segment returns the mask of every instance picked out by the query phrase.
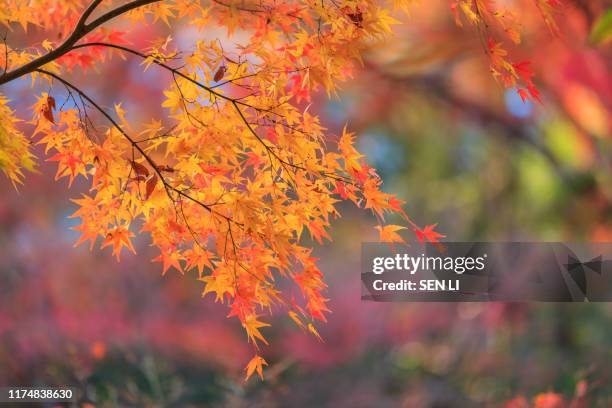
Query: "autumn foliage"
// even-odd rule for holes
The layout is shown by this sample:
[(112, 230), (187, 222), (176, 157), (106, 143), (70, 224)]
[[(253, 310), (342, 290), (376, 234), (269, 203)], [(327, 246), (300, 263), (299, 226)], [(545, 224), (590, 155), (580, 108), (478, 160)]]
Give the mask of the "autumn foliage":
[[(310, 246), (302, 242), (307, 235), (320, 244), (329, 239), (330, 221), (339, 215), (336, 204), (344, 199), (375, 214), (381, 241), (405, 242), (399, 231), (411, 229), (416, 239), (434, 242), (443, 237), (431, 225), (421, 229), (408, 217), (397, 198), (381, 190), (382, 180), (355, 147), (355, 136), (346, 128), (340, 135), (330, 135), (307, 106), (313, 93), (323, 89), (331, 97), (359, 65), (362, 49), (390, 36), (396, 9), (409, 10), (409, 1), (379, 2), (370, 0), (316, 1), (247, 1), (137, 0), (129, 1), (35, 0), (30, 8), (18, 0), (0, 0), (0, 22), (9, 30), (39, 31), (48, 37), (25, 48), (11, 46), (10, 33), (0, 47), (1, 86), (25, 76), (48, 91), (38, 95), (31, 118), (21, 111), (19, 117), (36, 127), (31, 136), (20, 131), (18, 116), (0, 93), (0, 168), (17, 187), (24, 179), (24, 170), (35, 170), (30, 144), (43, 144), (48, 161), (57, 162), (56, 179), (67, 178), (69, 186), (79, 176), (89, 181), (89, 191), (75, 200), (81, 237), (77, 243), (109, 247), (118, 260), (124, 251), (135, 252), (131, 239), (140, 231), (149, 235), (163, 273), (172, 269), (182, 272), (197, 270), (206, 294), (229, 306), (228, 317), (239, 319), (256, 354), (246, 367), (247, 378), (256, 372), (261, 377), (266, 361), (260, 356), (259, 346), (265, 343), (265, 315), (283, 309), (297, 326), (319, 338), (314, 322), (325, 321), (329, 311), (324, 293), (326, 285)], [(507, 44), (520, 44), (520, 19), (516, 12), (501, 9), (487, 0), (450, 1), (450, 9), (459, 25), (469, 24), (483, 40), (483, 50), (493, 73), (503, 86), (517, 88), (520, 98), (541, 101), (528, 60), (511, 60)], [(143, 71), (160, 70), (167, 74), (168, 84), (163, 92), (166, 115), (136, 124), (119, 100), (112, 109), (96, 103), (96, 96), (73, 81), (71, 74), (79, 70), (95, 76), (97, 66), (112, 58), (137, 59)], [(183, 50), (172, 37), (170, 28), (175, 24), (188, 25), (199, 32), (222, 26), (229, 37), (242, 32), (237, 46), (227, 50), (219, 39), (199, 39)], [(163, 23), (169, 32), (143, 48), (132, 47), (121, 30), (112, 28), (110, 23), (145, 26)], [(535, 0), (547, 25), (555, 32), (554, 15), (561, 7), (557, 0)], [(384, 220), (395, 213), (404, 225), (386, 224)], [(288, 281), (296, 290), (281, 290), (281, 281)]]

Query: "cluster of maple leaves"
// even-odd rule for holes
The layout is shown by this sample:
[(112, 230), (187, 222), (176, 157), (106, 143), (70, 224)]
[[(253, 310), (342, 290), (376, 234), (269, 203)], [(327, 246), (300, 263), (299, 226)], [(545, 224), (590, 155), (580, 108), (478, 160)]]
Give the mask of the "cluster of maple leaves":
[[(477, 28), (481, 37), (486, 44), (485, 50), (490, 60), (490, 67), (492, 75), (501, 81), (506, 88), (515, 88), (523, 102), (530, 100), (542, 103), (539, 92), (532, 80), (534, 73), (530, 67), (531, 62), (527, 60), (512, 62), (509, 58), (509, 54), (503, 40), (508, 39), (512, 43), (518, 46), (521, 42), (520, 27), (520, 16), (514, 11), (501, 8), (486, 0), (459, 0), (451, 3), (451, 9), (459, 26), (463, 25), (461, 16)], [(555, 20), (555, 14), (560, 12), (561, 4), (560, 0), (534, 0), (535, 4), (552, 33), (557, 35), (558, 27)], [(501, 40), (496, 39), (497, 35), (503, 36)]]
[[(57, 164), (56, 179), (82, 177), (91, 181), (89, 192), (74, 201), (79, 209), (72, 215), (79, 218), (80, 243), (89, 241), (92, 248), (99, 239), (118, 259), (123, 248), (135, 253), (132, 240), (137, 229), (148, 234), (160, 254), (153, 260), (161, 263), (163, 272), (197, 270), (205, 291), (229, 306), (229, 315), (239, 319), (256, 354), (246, 367), (247, 378), (256, 372), (261, 376), (266, 362), (259, 353), (259, 344), (266, 344), (264, 316), (282, 307), (300, 328), (318, 337), (315, 321), (325, 321), (328, 309), (323, 276), (309, 246), (301, 244), (306, 232), (319, 243), (330, 238), (327, 231), (340, 200), (349, 200), (359, 207), (371, 210), (381, 224), (377, 227), (382, 241), (405, 242), (398, 232), (411, 227), (419, 240), (435, 242), (442, 237), (432, 225), (420, 229), (401, 208), (403, 202), (381, 190), (382, 180), (354, 147), (354, 135), (344, 129), (335, 147), (327, 144), (330, 139), (319, 119), (301, 105), (318, 88), (335, 95), (338, 83), (349, 77), (360, 60), (360, 52), (370, 43), (390, 34), (395, 21), (390, 15), (391, 6), (370, 0), (200, 2), (191, 0), (82, 1), (33, 0), (35, 7), (22, 8), (19, 1), (0, 0), (0, 21), (6, 25), (51, 32), (60, 21), (67, 30), (59, 42), (54, 36), (28, 49), (13, 49), (5, 42), (0, 47), (0, 66), (5, 66), (0, 83), (29, 74), (34, 83), (51, 84), (52, 94), (42, 93), (33, 107), (34, 139)], [(158, 69), (166, 73), (168, 81), (163, 104), (170, 114), (142, 124), (130, 123), (120, 103), (111, 111), (96, 104), (95, 97), (70, 80), (71, 69), (87, 70), (114, 54), (139, 61), (145, 69)], [(212, 26), (226, 27), (229, 36), (238, 30), (249, 35), (233, 51), (225, 51), (220, 40), (196, 40), (190, 53), (179, 53), (169, 36), (153, 41), (147, 49), (132, 49), (123, 39), (122, 33), (102, 25), (113, 19), (143, 25), (158, 23), (189, 25), (200, 31)], [(0, 95), (0, 167), (14, 183), (22, 182), (22, 168), (34, 168), (28, 140), (17, 128), (15, 113), (7, 107), (7, 99)], [(495, 75), (501, 76), (506, 87), (522, 81), (521, 97), (539, 99), (527, 62), (510, 64), (500, 43), (490, 40), (487, 49)], [(469, 21), (482, 28), (486, 18), (495, 18), (513, 40), (517, 37), (508, 15), (495, 11), (488, 2), (478, 0), (450, 3), (453, 10), (460, 9)], [(301, 295), (288, 295), (279, 289), (279, 280), (290, 280)], [(404, 221), (404, 226), (384, 223), (389, 214), (398, 214)], [(536, 0), (546, 7), (554, 7), (553, 1)], [(406, 7), (409, 2), (395, 1), (395, 6)]]

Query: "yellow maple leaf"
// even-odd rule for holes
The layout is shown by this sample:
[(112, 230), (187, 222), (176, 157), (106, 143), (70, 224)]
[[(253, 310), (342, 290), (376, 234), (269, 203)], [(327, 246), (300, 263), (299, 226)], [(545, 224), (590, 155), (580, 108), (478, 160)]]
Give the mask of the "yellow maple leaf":
[(263, 336), (259, 330), (261, 328), (270, 326), (270, 324), (262, 322), (258, 320), (256, 315), (249, 315), (245, 317), (243, 324), (242, 323), (247, 333), (248, 338), (256, 345), (258, 340), (262, 341), (266, 346), (268, 343)]
[(406, 229), (405, 227), (398, 225), (389, 224), (384, 226), (378, 226), (374, 227), (379, 231), (379, 238), (381, 242), (385, 242), (394, 243), (392, 242), (405, 243), (404, 239), (396, 232)]

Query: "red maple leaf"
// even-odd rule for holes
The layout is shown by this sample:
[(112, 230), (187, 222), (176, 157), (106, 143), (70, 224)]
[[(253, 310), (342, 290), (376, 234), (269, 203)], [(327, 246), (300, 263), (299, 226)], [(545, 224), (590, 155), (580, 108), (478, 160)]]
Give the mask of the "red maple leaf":
[(439, 242), (439, 238), (444, 238), (445, 236), (433, 230), (438, 224), (429, 225), (422, 229), (416, 229), (416, 234), (419, 241), (423, 242), (427, 241), (433, 243)]

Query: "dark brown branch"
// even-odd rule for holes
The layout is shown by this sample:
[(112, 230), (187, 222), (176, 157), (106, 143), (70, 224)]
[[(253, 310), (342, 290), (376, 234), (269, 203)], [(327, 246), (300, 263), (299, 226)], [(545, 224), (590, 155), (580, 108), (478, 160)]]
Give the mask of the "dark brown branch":
[(0, 85), (8, 83), (16, 79), (33, 72), (44, 65), (53, 61), (73, 50), (73, 46), (86, 35), (103, 24), (127, 12), (140, 7), (160, 1), (161, 0), (136, 0), (112, 10), (104, 14), (87, 25), (86, 21), (101, 2), (101, 0), (94, 0), (81, 16), (73, 31), (67, 39), (59, 46), (55, 49), (33, 60), (26, 64), (11, 71), (4, 73), (0, 78)]
[(86, 26), (87, 20), (89, 17), (95, 10), (102, 0), (94, 0), (83, 13), (78, 21), (74, 31), (76, 31), (80, 30), (84, 27)]

